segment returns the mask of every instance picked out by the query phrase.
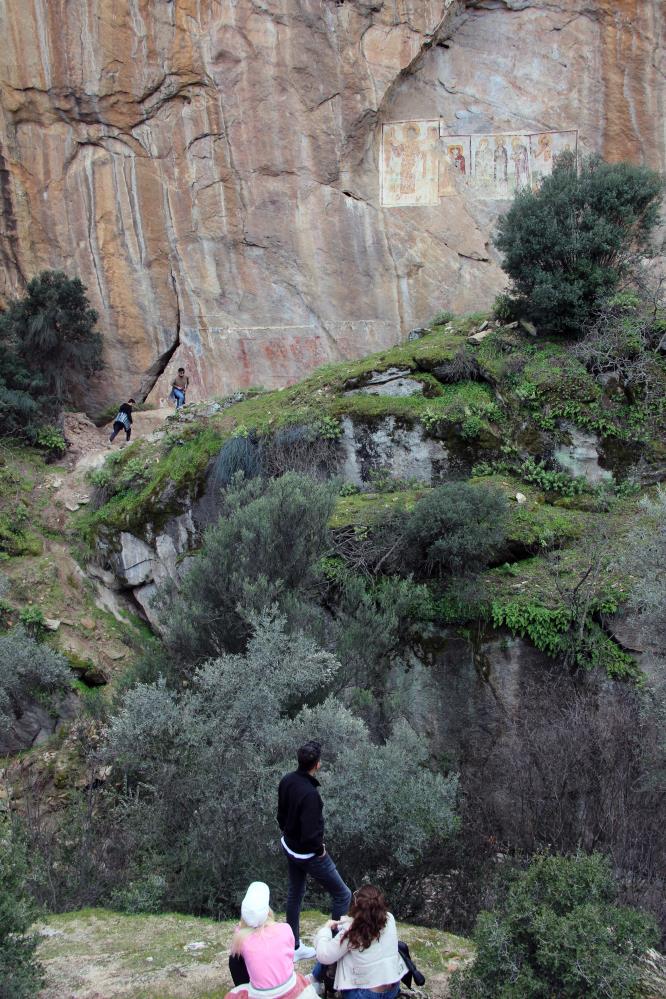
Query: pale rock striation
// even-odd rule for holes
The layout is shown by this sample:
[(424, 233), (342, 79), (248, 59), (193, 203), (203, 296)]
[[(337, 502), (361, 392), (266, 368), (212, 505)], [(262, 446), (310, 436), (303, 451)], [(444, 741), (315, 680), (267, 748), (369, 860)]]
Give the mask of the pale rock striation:
[(284, 385), (325, 360), (357, 356), (395, 342), (443, 308), (466, 309), (488, 305), (504, 281), (489, 239), (501, 205), (458, 194), (435, 206), (382, 208), (378, 197), (381, 124), (406, 119), (439, 119), (449, 134), (578, 128), (580, 148), (663, 167), (665, 163), (664, 6), (659, 0), (312, 0), (10, 0), (0, 6), (0, 296), (12, 297), (41, 268), (56, 267), (80, 274), (100, 315), (108, 367), (87, 403), (89, 410), (132, 392), (164, 400), (178, 363), (191, 374), (191, 398), (205, 398), (251, 384)]

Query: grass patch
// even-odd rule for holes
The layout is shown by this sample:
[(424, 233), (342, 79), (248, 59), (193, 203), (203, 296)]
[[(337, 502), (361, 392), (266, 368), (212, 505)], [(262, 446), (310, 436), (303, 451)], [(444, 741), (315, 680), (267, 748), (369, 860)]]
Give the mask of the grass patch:
[[(53, 935), (43, 937), (39, 947), (39, 959), (46, 965), (47, 977), (45, 999), (78, 993), (125, 996), (129, 999), (216, 999), (225, 995), (231, 985), (227, 962), (235, 920), (220, 922), (210, 919), (169, 913), (157, 915), (128, 915), (101, 909), (85, 909), (81, 911), (50, 916), (39, 926)], [(467, 940), (436, 930), (399, 923), (399, 934), (408, 944), (415, 959), (430, 981), (427, 992), (436, 997), (445, 995), (449, 962), (468, 959), (473, 951)], [(303, 937), (308, 943), (314, 932), (329, 916), (309, 909), (301, 914)], [(199, 951), (186, 951), (187, 944), (201, 941), (207, 945)], [(302, 962), (298, 969), (304, 973), (311, 970), (313, 962)]]

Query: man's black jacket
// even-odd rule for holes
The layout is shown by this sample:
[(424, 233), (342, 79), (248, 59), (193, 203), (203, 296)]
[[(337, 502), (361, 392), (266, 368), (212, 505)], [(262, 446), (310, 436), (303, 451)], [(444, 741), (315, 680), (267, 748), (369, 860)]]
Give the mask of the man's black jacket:
[(300, 768), (283, 777), (279, 784), (277, 820), (287, 846), (295, 853), (303, 854), (312, 853), (321, 856), (324, 852), (323, 838), (324, 834), (323, 806), (318, 790), (319, 782), (305, 770)]

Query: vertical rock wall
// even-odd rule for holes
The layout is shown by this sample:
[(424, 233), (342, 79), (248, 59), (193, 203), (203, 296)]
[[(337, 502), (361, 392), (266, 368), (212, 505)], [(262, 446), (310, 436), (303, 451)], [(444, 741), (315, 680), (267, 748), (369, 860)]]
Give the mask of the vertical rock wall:
[(383, 121), (440, 117), (451, 132), (578, 128), (582, 147), (663, 167), (665, 155), (664, 118), (663, 4), (658, 0), (341, 0), (6, 0), (0, 8), (0, 296), (10, 297), (39, 269), (56, 266), (81, 275), (102, 320), (108, 367), (87, 405), (94, 408), (132, 390), (164, 398), (175, 366), (185, 363), (192, 376), (192, 396), (201, 398), (250, 384), (283, 385), (324, 360), (360, 355), (396, 341), (439, 308), (465, 309), (487, 305), (503, 282), (489, 239), (500, 205), (460, 194), (429, 207), (381, 208), (379, 198), (379, 133)]

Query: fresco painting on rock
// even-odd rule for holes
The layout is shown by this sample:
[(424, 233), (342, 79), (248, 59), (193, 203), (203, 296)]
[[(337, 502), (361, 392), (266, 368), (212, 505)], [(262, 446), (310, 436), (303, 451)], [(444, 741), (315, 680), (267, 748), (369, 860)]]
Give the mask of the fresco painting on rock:
[(466, 135), (446, 135), (438, 122), (427, 120), (384, 124), (382, 132), (381, 201), (383, 207), (418, 206), (435, 206), (440, 199), (466, 191), (479, 199), (499, 200), (510, 199), (518, 191), (538, 188), (545, 177), (550, 175), (558, 156), (565, 151), (577, 152), (577, 130)]
[(439, 165), (439, 174), (438, 193), (440, 197), (450, 196), (461, 190), (468, 180), (471, 169), (471, 136), (451, 136), (441, 137), (441, 143)]
[(471, 136), (472, 150), (472, 169), (470, 179), (470, 185), (478, 197), (497, 199), (511, 198), (515, 192), (529, 188), (531, 183), (529, 134), (516, 133)]
[(576, 155), (577, 151), (577, 131), (564, 131), (562, 132), (543, 132), (530, 135), (530, 154), (532, 181), (532, 185), (535, 190), (544, 178), (552, 173), (552, 168), (561, 152), (570, 152)]
[(382, 206), (389, 207), (434, 205), (438, 203), (438, 184), (440, 153), (439, 121), (414, 121), (396, 122), (383, 126), (382, 133), (381, 182)]

